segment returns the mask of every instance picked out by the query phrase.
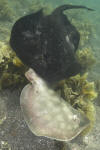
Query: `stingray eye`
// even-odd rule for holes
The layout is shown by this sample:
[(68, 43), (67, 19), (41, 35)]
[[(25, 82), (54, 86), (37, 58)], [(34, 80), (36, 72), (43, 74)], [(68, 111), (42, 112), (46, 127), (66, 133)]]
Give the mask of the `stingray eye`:
[(75, 50), (77, 49), (79, 43), (79, 39), (80, 37), (78, 33), (79, 32), (71, 32), (69, 36), (70, 41), (73, 45)]

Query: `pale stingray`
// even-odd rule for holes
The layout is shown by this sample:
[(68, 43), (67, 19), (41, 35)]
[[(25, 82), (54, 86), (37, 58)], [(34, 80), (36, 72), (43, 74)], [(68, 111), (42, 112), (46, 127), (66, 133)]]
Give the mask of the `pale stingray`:
[(56, 92), (49, 88), (45, 81), (40, 78), (35, 72), (33, 69), (29, 69), (25, 74), (27, 78), (31, 83), (25, 86), (21, 93), (20, 100), (21, 107), (24, 115), (25, 120), (30, 129), (35, 135), (40, 136), (45, 136), (54, 139), (62, 141), (67, 141), (72, 139), (75, 137), (89, 125), (89, 120), (83, 115), (71, 106), (66, 102), (59, 96), (58, 96)]

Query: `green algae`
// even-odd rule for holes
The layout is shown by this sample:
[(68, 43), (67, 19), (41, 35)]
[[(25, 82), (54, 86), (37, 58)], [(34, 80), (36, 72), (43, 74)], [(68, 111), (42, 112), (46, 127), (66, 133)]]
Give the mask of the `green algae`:
[(96, 58), (95, 58), (93, 53), (91, 49), (91, 47), (87, 47), (85, 48), (81, 49), (83, 50), (78, 50), (76, 53), (76, 57), (78, 61), (81, 65), (84, 71), (87, 71), (91, 69), (96, 63)]
[(6, 0), (0, 0), (0, 18), (3, 22), (4, 20), (7, 21), (11, 21), (13, 17), (14, 13), (12, 9), (12, 8), (9, 7), (9, 2)]
[(11, 55), (12, 52), (10, 46), (9, 48), (9, 44), (8, 46), (5, 42), (1, 42), (0, 40), (0, 63), (4, 63), (5, 59), (10, 59), (12, 54)]
[(59, 93), (62, 98), (63, 96), (63, 99), (71, 104), (74, 108), (78, 110), (82, 113), (86, 115), (86, 117), (90, 120), (90, 124), (89, 127), (88, 127), (80, 134), (84, 135), (90, 131), (93, 127), (95, 122), (95, 111), (94, 100), (97, 96), (97, 92), (95, 91), (94, 82), (89, 82), (87, 79), (88, 75), (86, 72), (84, 75), (80, 76), (79, 74), (73, 77), (71, 77), (68, 79), (62, 81), (58, 83), (58, 84), (55, 90)]
[(14, 87), (16, 86), (20, 86), (22, 84), (26, 83), (26, 80), (24, 76), (24, 73), (26, 69), (26, 66), (24, 65), (23, 64), (18, 58), (16, 55), (11, 49), (9, 45), (10, 44), (8, 44), (4, 42), (0, 42), (0, 71), (1, 69), (0, 74), (0, 89), (3, 89), (8, 88), (14, 86)]
[(11, 146), (7, 143), (9, 142), (4, 141), (0, 141), (0, 150), (11, 150)]
[(97, 102), (100, 107), (100, 79), (99, 79), (95, 81), (95, 85), (97, 93), (98, 93)]

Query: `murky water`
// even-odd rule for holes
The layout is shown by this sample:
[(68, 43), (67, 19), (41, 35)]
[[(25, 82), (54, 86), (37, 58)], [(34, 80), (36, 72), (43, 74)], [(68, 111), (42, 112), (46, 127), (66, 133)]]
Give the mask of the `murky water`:
[[(79, 150), (100, 150), (100, 121), (99, 117), (100, 111), (100, 93), (99, 95), (100, 89), (100, 14), (100, 4), (99, 0), (60, 0), (13, 0), (15, 1), (7, 0), (0, 0), (0, 149), (3, 150), (5, 149), (10, 150), (64, 150)], [(25, 122), (23, 116), (20, 106), (20, 95), (23, 85), (19, 86), (20, 81), (24, 77), (18, 77), (22, 75), (21, 69), (18, 69), (18, 67), (14, 66), (15, 60), (15, 56), (11, 55), (11, 50), (12, 49), (8, 48), (11, 30), (14, 23), (21, 17), (34, 12), (41, 8), (45, 8), (45, 11), (50, 14), (55, 8), (64, 4), (83, 5), (93, 9), (96, 11), (90, 11), (81, 9), (76, 10), (76, 9), (64, 11), (70, 21), (77, 29), (80, 33), (81, 37), (80, 43), (78, 47), (81, 50), (86, 49), (90, 49), (95, 57), (96, 63), (89, 69), (84, 72), (88, 72), (88, 80), (98, 83), (96, 86), (98, 94), (97, 100), (95, 100), (94, 105), (96, 112), (96, 119), (95, 124), (91, 132), (84, 137), (78, 138), (68, 143), (59, 142), (45, 137), (38, 137), (32, 134)], [(26, 82), (27, 81), (23, 81), (25, 86)], [(15, 73), (15, 76), (11, 75)], [(18, 85), (17, 87), (16, 89), (16, 85)]]

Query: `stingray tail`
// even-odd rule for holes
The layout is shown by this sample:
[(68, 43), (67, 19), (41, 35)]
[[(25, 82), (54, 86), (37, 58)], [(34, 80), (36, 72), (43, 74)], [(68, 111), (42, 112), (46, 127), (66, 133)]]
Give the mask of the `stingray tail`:
[(54, 10), (53, 14), (57, 14), (61, 13), (65, 10), (70, 9), (80, 9), (80, 8), (89, 10), (90, 11), (94, 11), (94, 9), (89, 8), (85, 6), (79, 5), (63, 5), (59, 7), (58, 7)]

